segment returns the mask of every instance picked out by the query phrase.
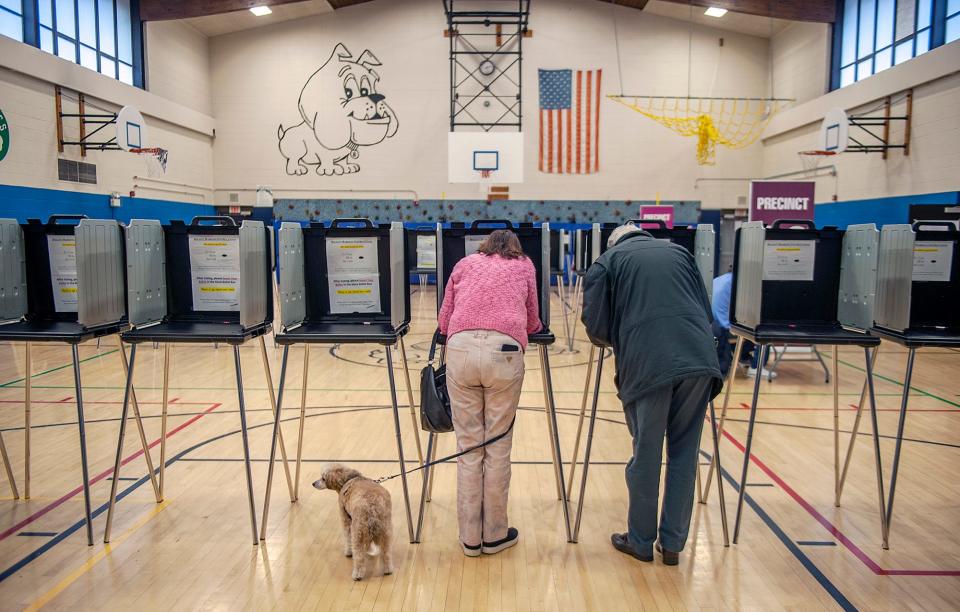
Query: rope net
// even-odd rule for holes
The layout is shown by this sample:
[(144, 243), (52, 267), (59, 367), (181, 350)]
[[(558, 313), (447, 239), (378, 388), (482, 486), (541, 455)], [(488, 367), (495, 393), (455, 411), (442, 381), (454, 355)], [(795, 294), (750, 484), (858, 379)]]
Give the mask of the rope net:
[(773, 115), (783, 107), (785, 101), (773, 99), (741, 98), (705, 98), (609, 95), (608, 97), (686, 137), (695, 136), (697, 140), (697, 160), (700, 165), (715, 165), (716, 144), (732, 149), (744, 148), (757, 141)]

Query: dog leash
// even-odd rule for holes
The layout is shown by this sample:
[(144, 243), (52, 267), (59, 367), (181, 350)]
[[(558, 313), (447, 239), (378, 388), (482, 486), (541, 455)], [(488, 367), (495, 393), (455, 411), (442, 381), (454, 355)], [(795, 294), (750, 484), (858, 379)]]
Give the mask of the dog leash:
[(515, 423), (516, 417), (515, 415), (507, 429), (493, 438), (480, 444), (440, 459), (429, 462), (407, 471), (388, 476), (382, 477), (372, 481), (379, 484), (395, 478), (421, 470), (434, 465), (449, 461), (494, 443), (502, 439), (511, 432)]

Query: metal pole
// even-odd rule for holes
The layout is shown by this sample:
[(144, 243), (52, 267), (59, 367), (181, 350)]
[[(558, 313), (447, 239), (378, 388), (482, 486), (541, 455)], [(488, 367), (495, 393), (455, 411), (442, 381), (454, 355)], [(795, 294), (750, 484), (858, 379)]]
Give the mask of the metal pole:
[(4, 442), (3, 441), (2, 433), (0, 433), (0, 460), (3, 463), (6, 475), (11, 488), (14, 499), (19, 499), (19, 493), (15, 482), (11, 465)]
[(306, 407), (306, 402), (308, 386), (309, 354), (310, 347), (309, 344), (304, 344), (304, 355), (301, 396), (301, 401), (297, 447), (297, 452), (294, 482), (294, 491), (295, 499), (299, 500), (299, 486), (301, 469)]
[(396, 394), (395, 377), (394, 377), (392, 353), (387, 346), (387, 367), (390, 390), (391, 402), (393, 411), (398, 455), (401, 474), (402, 488), (406, 513), (407, 524), (409, 540), (412, 544), (416, 542), (414, 534), (407, 479), (400, 424), (399, 409)]
[(552, 382), (547, 346), (541, 346), (541, 353), (542, 366), (545, 373), (548, 391), (547, 395), (549, 399), (548, 408), (548, 415), (552, 426), (552, 430), (554, 454), (553, 459), (558, 478), (558, 484), (560, 488), (567, 542), (573, 542), (569, 512), (569, 500), (564, 483), (562, 458), (558, 427), (556, 407), (553, 399)]
[(833, 382), (832, 388), (833, 392), (833, 415), (834, 461), (835, 483), (835, 506), (839, 506), (840, 459), (839, 419), (838, 358), (838, 346), (833, 344), (832, 348)]
[[(709, 403), (711, 434), (713, 442), (713, 455), (717, 461), (717, 465), (718, 473), (722, 471), (720, 458), (718, 426), (715, 411), (714, 403), (711, 399)], [(728, 548), (729, 542), (728, 525), (722, 476), (718, 476), (717, 481), (718, 496), (720, 509), (724, 541), (724, 546)], [(697, 471), (699, 472), (699, 465)]]
[(283, 351), (279, 384), (279, 388), (277, 396), (279, 403), (275, 405), (273, 427), (271, 440), (270, 455), (266, 485), (265, 497), (261, 522), (260, 535), (260, 540), (265, 540), (272, 489), (277, 443), (279, 437), (282, 408), (282, 403), (288, 356), (289, 349), (289, 345), (285, 345)]
[(568, 478), (567, 491), (568, 498), (572, 494), (572, 490), (575, 471), (583, 425), (585, 416), (594, 359), (596, 350), (596, 345), (591, 344), (591, 346), (587, 365), (588, 369), (585, 379), (580, 411), (576, 433)]
[(24, 499), (30, 499), (31, 495), (31, 414), (32, 392), (32, 367), (31, 346), (31, 342), (25, 342), (25, 397), (24, 420), (25, 425), (24, 434), (24, 454), (25, 458), (24, 473), (25, 477), (24, 488)]
[[(398, 344), (399, 344), (403, 368), (402, 369), (404, 375), (410, 413), (419, 463), (423, 466), (424, 460), (419, 433), (419, 426), (409, 372), (405, 346), (403, 338), (401, 337)], [(392, 349), (389, 347), (385, 347), (387, 351)]]
[(162, 394), (161, 419), (160, 465), (159, 482), (160, 498), (164, 499), (164, 490), (166, 459), (166, 448), (168, 409), (169, 374), (170, 354), (170, 342), (165, 342), (164, 347), (163, 385)]
[[(878, 422), (874, 389), (872, 375), (872, 369), (869, 358), (867, 361), (867, 378), (866, 383), (868, 388), (870, 403), (870, 409), (873, 431), (873, 437), (878, 496), (878, 503), (881, 526), (881, 536), (884, 543), (883, 547), (887, 549), (886, 542), (886, 533), (887, 535), (885, 504), (885, 499), (879, 436)], [(868, 349), (865, 348), (865, 356)]]
[[(548, 428), (548, 436), (551, 447), (551, 457), (556, 457), (556, 451), (549, 406), (551, 402), (549, 396), (550, 390), (547, 382), (546, 367), (544, 364), (544, 346), (538, 346), (538, 351), (540, 356), (541, 374), (541, 381), (543, 389), (544, 401), (544, 410)], [(562, 490), (564, 485), (555, 461), (553, 465), (555, 475), (557, 495), (557, 500), (563, 500), (563, 495)]]
[(578, 541), (579, 534), (585, 497), (585, 490), (588, 474), (589, 464), (594, 434), (599, 394), (599, 389), (602, 376), (602, 371), (605, 354), (605, 349), (601, 347), (598, 361), (591, 412), (588, 428), (583, 467), (581, 478), (580, 489), (576, 518), (571, 541), (575, 543)]
[[(868, 380), (865, 378), (860, 397), (850, 439), (846, 453), (844, 464), (841, 473), (835, 501), (835, 505), (839, 507), (849, 466), (851, 459), (854, 445), (858, 436), (858, 432), (863, 412), (863, 407), (868, 390)], [(874, 350), (871, 359), (872, 365), (868, 363), (868, 369), (872, 368), (875, 372), (880, 346), (878, 345)]]
[(244, 456), (245, 471), (251, 527), (253, 545), (258, 545), (257, 525), (253, 486), (252, 481), (252, 472), (250, 459), (249, 444), (246, 417), (239, 346), (234, 344), (233, 348), (239, 405), (242, 444)]
[[(271, 405), (274, 410), (279, 410), (276, 396), (274, 391), (269, 363), (264, 337), (262, 334), (259, 338), (259, 342), (264, 369)], [(280, 445), (280, 452), (291, 502), (295, 502), (297, 498), (294, 489), (293, 480), (291, 476), (283, 438), (282, 429), (278, 433)]]
[[(428, 502), (432, 501), (432, 493), (434, 482), (434, 478), (435, 470), (430, 469), (428, 489), (427, 492), (426, 501)], [(428, 453), (428, 462), (435, 460), (438, 453), (439, 439), (438, 434), (430, 434), (434, 439), (434, 445), (432, 455)]]
[(111, 538), (112, 526), (118, 486), (122, 464), (122, 456), (130, 403), (133, 387), (133, 374), (137, 349), (137, 345), (133, 344), (131, 348), (130, 360), (128, 365), (124, 354), (122, 355), (124, 364), (125, 378), (124, 396), (120, 421), (117, 447), (110, 491), (110, 497), (103, 543), (109, 543)]
[[(428, 490), (432, 468), (432, 465), (425, 468), (423, 478), (421, 496), (419, 506), (418, 517), (414, 541), (416, 543), (420, 543), (423, 523), (425, 514), (425, 507), (427, 502)], [(436, 434), (431, 433), (428, 435), (427, 454), (428, 462), (432, 460), (432, 455), (434, 451), (434, 446)]]
[(577, 328), (578, 314), (580, 310), (580, 306), (582, 294), (583, 282), (583, 278), (580, 274), (575, 274), (574, 287), (574, 301), (572, 307), (572, 322), (568, 347), (571, 352), (574, 350)]
[(555, 275), (557, 286), (557, 293), (561, 308), (561, 315), (562, 315), (565, 337), (569, 340), (570, 333), (569, 328), (568, 309), (564, 299), (563, 284), (563, 279), (562, 274)]
[(760, 344), (757, 348), (759, 352), (758, 372), (755, 378), (754, 387), (750, 412), (747, 437), (745, 446), (744, 459), (740, 483), (733, 539), (733, 543), (737, 545), (741, 521), (742, 509), (745, 493), (746, 482), (751, 454), (751, 450), (758, 402), (758, 398), (761, 378), (759, 369), (765, 362), (766, 356), (769, 349), (767, 345)]
[[(163, 501), (159, 488), (151, 453), (147, 440), (138, 403), (133, 385), (131, 380), (130, 397), (133, 408), (135, 420), (137, 427), (146, 465), (157, 503), (159, 503)], [(125, 348), (122, 341), (118, 335), (119, 353), (122, 364), (124, 375), (128, 374), (128, 366)]]
[(88, 547), (93, 545), (93, 539), (90, 492), (85, 429), (83, 410), (82, 389), (80, 371), (80, 362), (77, 344), (71, 344), (77, 409), (81, 457), (81, 464), (83, 483), (85, 516)]
[(892, 521), (893, 509), (901, 452), (910, 387), (916, 352), (916, 348), (910, 348), (908, 353), (907, 368), (905, 377), (896, 439), (886, 510), (883, 540), (883, 549), (889, 549), (889, 534)]
[[(737, 340), (729, 372), (729, 378), (726, 386), (722, 408), (718, 428), (718, 437), (722, 435), (729, 399), (735, 378), (744, 340), (742, 336), (737, 336)], [(716, 464), (716, 456), (711, 458), (710, 466), (705, 482), (705, 490), (709, 491), (713, 474)], [(704, 497), (698, 501), (705, 504), (707, 499)], [(698, 460), (697, 471), (700, 469)]]

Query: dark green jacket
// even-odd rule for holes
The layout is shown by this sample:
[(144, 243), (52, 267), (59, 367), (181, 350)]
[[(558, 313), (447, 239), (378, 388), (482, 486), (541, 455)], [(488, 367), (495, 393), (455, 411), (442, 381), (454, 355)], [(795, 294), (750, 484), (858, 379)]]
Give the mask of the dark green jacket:
[(616, 358), (616, 383), (621, 401), (628, 404), (651, 389), (690, 377), (713, 376), (716, 380), (711, 398), (720, 392), (722, 381), (711, 327), (712, 319), (711, 308), (703, 282), (693, 257), (686, 249), (664, 240), (654, 239), (647, 231), (626, 236), (596, 260), (586, 274), (582, 318), (588, 335), (595, 344), (612, 347)]

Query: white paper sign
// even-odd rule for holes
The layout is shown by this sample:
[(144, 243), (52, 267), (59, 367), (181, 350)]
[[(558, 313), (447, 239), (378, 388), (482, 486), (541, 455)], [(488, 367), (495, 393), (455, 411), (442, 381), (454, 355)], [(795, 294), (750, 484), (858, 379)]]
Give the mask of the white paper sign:
[(416, 254), (416, 267), (420, 269), (436, 269), (436, 236), (417, 235)]
[(56, 312), (78, 312), (78, 289), (76, 251), (76, 244), (74, 235), (48, 235), (47, 238), (54, 306)]
[(951, 276), (954, 242), (950, 241), (916, 241), (914, 245), (912, 280), (917, 281), (949, 282)]
[(481, 236), (465, 236), (465, 256), (471, 255), (477, 252), (480, 246), (487, 237), (488, 236), (483, 235)]
[(763, 280), (792, 281), (812, 281), (814, 277), (814, 271), (816, 243), (812, 240), (766, 240), (764, 244)]
[(190, 235), (189, 248), (192, 288), (193, 309), (197, 311), (239, 311), (240, 267), (239, 235)]
[(330, 313), (335, 314), (364, 313), (382, 313), (379, 286), (378, 241), (377, 237), (358, 237), (356, 238), (331, 238), (326, 241), (326, 254), (329, 289)]

